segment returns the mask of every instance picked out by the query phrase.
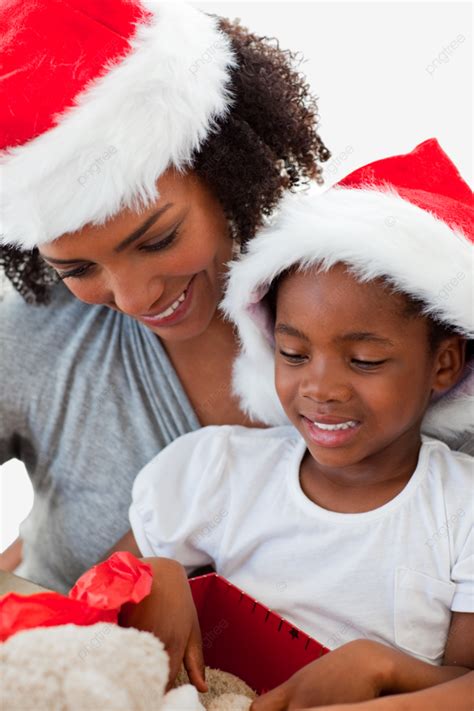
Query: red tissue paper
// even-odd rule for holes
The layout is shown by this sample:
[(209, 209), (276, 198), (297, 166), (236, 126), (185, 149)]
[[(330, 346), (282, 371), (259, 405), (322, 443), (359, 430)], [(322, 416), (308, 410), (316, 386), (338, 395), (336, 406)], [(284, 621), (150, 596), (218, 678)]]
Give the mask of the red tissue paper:
[(17, 632), (37, 627), (45, 627), (70, 624), (85, 626), (101, 622), (117, 623), (119, 611), (122, 605), (129, 602), (139, 602), (150, 593), (152, 582), (152, 572), (151, 567), (127, 552), (116, 552), (107, 560), (93, 567), (81, 576), (67, 596), (53, 592), (38, 593), (26, 596), (15, 593), (9, 593), (0, 597), (0, 641), (4, 641)]

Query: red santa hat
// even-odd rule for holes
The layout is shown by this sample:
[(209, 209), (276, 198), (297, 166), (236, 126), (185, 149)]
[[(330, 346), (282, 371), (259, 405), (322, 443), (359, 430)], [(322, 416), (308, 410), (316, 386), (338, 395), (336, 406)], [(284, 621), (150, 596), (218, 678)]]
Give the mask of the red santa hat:
[[(273, 223), (250, 242), (247, 255), (231, 266), (226, 294), (222, 307), (237, 326), (241, 342), (241, 350), (234, 367), (234, 389), (248, 415), (272, 426), (288, 422), (277, 396), (274, 383), (273, 325), (263, 299), (274, 279), (285, 270), (296, 265), (307, 268), (317, 264), (327, 269), (338, 262), (345, 262), (362, 281), (385, 277), (402, 292), (423, 301), (426, 313), (452, 327), (469, 339), (474, 338), (474, 322), (471, 279), (474, 231), (474, 210), (472, 192), (436, 140), (430, 139), (419, 145), (410, 153), (377, 161), (355, 171), (324, 193), (312, 191), (285, 197)], [(466, 365), (464, 376), (455, 388), (430, 406), (423, 423), (424, 432), (453, 444), (459, 433), (474, 430), (474, 370), (472, 361)]]
[(190, 165), (192, 156), (230, 106), (229, 76), (236, 63), (228, 37), (218, 29), (217, 19), (182, 3), (143, 0), (4, 0), (0, 5), (0, 29), (2, 53), (0, 144), (0, 243), (27, 250), (90, 224), (102, 224), (123, 207), (139, 207), (158, 197), (156, 180), (169, 166), (182, 169)]

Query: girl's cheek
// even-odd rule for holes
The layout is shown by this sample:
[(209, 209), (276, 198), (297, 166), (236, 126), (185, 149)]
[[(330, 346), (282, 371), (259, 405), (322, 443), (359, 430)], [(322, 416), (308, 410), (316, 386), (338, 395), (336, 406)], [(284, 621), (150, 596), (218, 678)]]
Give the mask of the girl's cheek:
[(298, 397), (299, 385), (299, 380), (293, 373), (289, 372), (287, 368), (282, 367), (277, 364), (275, 370), (275, 386), (279, 398), (285, 411), (289, 414), (292, 409), (295, 405), (295, 401)]

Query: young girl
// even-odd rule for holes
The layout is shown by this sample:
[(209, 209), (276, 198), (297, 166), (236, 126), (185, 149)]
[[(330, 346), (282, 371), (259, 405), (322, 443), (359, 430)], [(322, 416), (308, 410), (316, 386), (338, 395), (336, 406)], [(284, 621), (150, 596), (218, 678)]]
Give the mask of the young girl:
[[(224, 307), (238, 327), (243, 347), (235, 368), (235, 387), (248, 414), (275, 427), (260, 430), (237, 426), (209, 427), (187, 435), (170, 445), (143, 469), (135, 481), (130, 515), (133, 537), (142, 555), (175, 559), (188, 571), (209, 563), (222, 575), (336, 652), (316, 662), (314, 692), (304, 697), (305, 705), (357, 701), (389, 693), (414, 691), (451, 680), (474, 667), (473, 640), (472, 457), (448, 448), (458, 435), (472, 429), (473, 379), (469, 340), (474, 334), (469, 282), (473, 217), (470, 191), (436, 141), (427, 141), (408, 155), (381, 160), (354, 173), (324, 195), (291, 196), (284, 204), (277, 223), (250, 244), (248, 255), (232, 267)], [(146, 626), (162, 634), (179, 604), (189, 608), (184, 575), (161, 576), (167, 561), (156, 561), (161, 599)], [(187, 612), (181, 639), (173, 643), (198, 679), (195, 618)], [(153, 595), (144, 609), (135, 608), (124, 621), (141, 625), (153, 607)]]

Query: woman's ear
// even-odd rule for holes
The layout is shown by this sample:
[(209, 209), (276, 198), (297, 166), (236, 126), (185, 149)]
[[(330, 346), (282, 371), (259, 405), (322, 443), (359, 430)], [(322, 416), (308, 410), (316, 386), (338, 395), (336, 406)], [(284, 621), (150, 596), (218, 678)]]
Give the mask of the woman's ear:
[(443, 340), (438, 347), (435, 357), (432, 388), (432, 393), (442, 393), (452, 388), (457, 382), (461, 376), (465, 366), (466, 340), (460, 336), (452, 336)]

